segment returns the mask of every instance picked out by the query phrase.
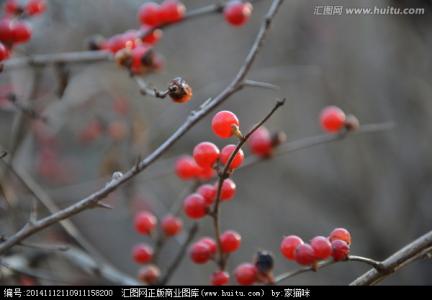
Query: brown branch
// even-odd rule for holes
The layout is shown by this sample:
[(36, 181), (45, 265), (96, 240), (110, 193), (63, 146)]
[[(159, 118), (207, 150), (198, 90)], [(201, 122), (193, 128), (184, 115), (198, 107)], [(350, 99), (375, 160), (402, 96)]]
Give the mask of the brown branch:
[(420, 257), (422, 257), (429, 251), (432, 246), (432, 230), (404, 247), (383, 261), (382, 261), (380, 270), (374, 269), (370, 270), (353, 281), (350, 285), (373, 285), (378, 283), (387, 277), (391, 274), (402, 268), (415, 260)]
[(91, 207), (114, 191), (144, 170), (153, 163), (168, 150), (197, 123), (207, 115), (215, 108), (243, 87), (243, 82), (247, 74), (251, 68), (268, 32), (273, 19), (283, 1), (284, 0), (273, 0), (269, 10), (261, 26), (254, 42), (244, 62), (236, 76), (226, 88), (205, 106), (201, 108), (197, 111), (193, 111), (186, 121), (163, 143), (149, 155), (138, 164), (127, 171), (124, 175), (109, 182), (101, 189), (74, 204), (44, 218), (37, 221), (30, 225), (25, 226), (6, 241), (0, 245), (0, 254), (4, 252), (23, 240), (28, 237), (51, 225), (75, 215)]
[(255, 131), (265, 123), (276, 111), (279, 108), (285, 103), (285, 99), (278, 101), (269, 113), (257, 124), (243, 137), (241, 137), (239, 142), (234, 150), (231, 154), (223, 170), (219, 175), (218, 187), (217, 192), (216, 198), (213, 210), (209, 214), (213, 220), (213, 224), (215, 232), (215, 239), (218, 247), (218, 251), (219, 257), (217, 262), (221, 270), (224, 270), (226, 265), (227, 257), (223, 255), (222, 247), (220, 239), (220, 233), (219, 214), (221, 198), (221, 193), (223, 184), (225, 179), (229, 177), (230, 169), (231, 164), (237, 154), (241, 149), (241, 148)]

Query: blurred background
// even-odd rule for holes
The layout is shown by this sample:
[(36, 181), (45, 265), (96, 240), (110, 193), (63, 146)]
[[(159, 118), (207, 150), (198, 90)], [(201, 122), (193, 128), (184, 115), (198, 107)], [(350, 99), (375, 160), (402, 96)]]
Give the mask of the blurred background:
[[(262, 50), (248, 78), (272, 83), (281, 87), (280, 91), (246, 88), (218, 107), (236, 112), (244, 129), (248, 128), (263, 117), (278, 97), (287, 97), (287, 104), (266, 123), (269, 130), (284, 130), (289, 141), (319, 134), (318, 112), (326, 105), (336, 105), (358, 117), (363, 124), (393, 121), (397, 125), (393, 130), (353, 136), (345, 140), (279, 156), (233, 174), (238, 189), (236, 199), (222, 206), (222, 229), (233, 229), (242, 233), (241, 249), (230, 257), (228, 268), (232, 271), (239, 263), (250, 261), (258, 250), (265, 249), (275, 253), (276, 274), (297, 268), (296, 264), (285, 260), (278, 250), (283, 235), (296, 234), (307, 240), (317, 235), (327, 235), (335, 227), (347, 227), (353, 235), (352, 253), (381, 260), (432, 228), (432, 145), (429, 140), (432, 132), (432, 64), (431, 1), (311, 1), (291, 0), (283, 4)], [(181, 76), (194, 88), (193, 100), (183, 105), (140, 95), (138, 86), (126, 71), (109, 62), (18, 69), (0, 73), (0, 146), (11, 154), (6, 158), (48, 198), (61, 208), (72, 204), (103, 186), (114, 171), (128, 169), (138, 158), (147, 155), (169, 136), (202, 102), (220, 92), (231, 80), (242, 64), (271, 1), (255, 1), (252, 18), (246, 26), (235, 28), (226, 24), (221, 15), (215, 14), (168, 28), (154, 49), (166, 59), (163, 71), (144, 77), (153, 86), (163, 89), (172, 77)], [(196, 143), (207, 139), (222, 147), (226, 143), (212, 135), (209, 115), (191, 130), (157, 162), (105, 201), (113, 206), (113, 210), (91, 209), (70, 219), (93, 249), (92, 256), (104, 259), (121, 272), (134, 278), (139, 268), (131, 259), (131, 247), (140, 242), (153, 242), (133, 231), (133, 215), (144, 208), (162, 218), (170, 208), (180, 205), (192, 183), (179, 180), (173, 172), (175, 159), (182, 154), (190, 154)], [(44, 15), (31, 21), (34, 33), (31, 42), (15, 50), (15, 56), (86, 50), (86, 40), (97, 33), (107, 37), (139, 26), (136, 15), (142, 1), (86, 0), (48, 0), (48, 10)], [(54, 251), (17, 246), (4, 257), (39, 257), (20, 265), (47, 276), (36, 278), (5, 270), (0, 282), (4, 284), (31, 282), (37, 284), (111, 284), (108, 280), (89, 275)], [(0, 234), (8, 237), (24, 225), (31, 209), (32, 195), (2, 163), (0, 205)], [(288, 280), (287, 284), (345, 285), (370, 268), (360, 263), (339, 263), (316, 273), (306, 273)], [(314, 15), (315, 7), (326, 5), (352, 7), (423, 7), (425, 15), (403, 16), (326, 16)], [(412, 264), (387, 279), (384, 284), (432, 284), (432, 263), (424, 260)], [(196, 266), (185, 256), (169, 284), (208, 284), (215, 265)], [(58, 224), (29, 238), (27, 243), (79, 245)], [(6, 98), (12, 90), (22, 104), (46, 116), (50, 122), (46, 125), (19, 112)], [(185, 236), (167, 242), (159, 260), (162, 271), (172, 262)], [(214, 234), (209, 219), (200, 222), (198, 237)], [(185, 0), (186, 8), (190, 10), (214, 2)], [(90, 134), (97, 121), (105, 130), (95, 138)], [(63, 91), (59, 82), (60, 74), (67, 74), (68, 83)], [(47, 136), (50, 147), (40, 147), (40, 140)], [(39, 217), (49, 214), (40, 206)], [(187, 228), (192, 224), (181, 214)]]

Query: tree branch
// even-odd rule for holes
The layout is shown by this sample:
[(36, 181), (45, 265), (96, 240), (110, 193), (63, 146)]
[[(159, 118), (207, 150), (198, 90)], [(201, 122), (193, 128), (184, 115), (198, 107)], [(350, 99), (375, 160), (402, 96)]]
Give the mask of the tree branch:
[(24, 227), (0, 245), (0, 254), (9, 249), (26, 238), (53, 224), (77, 214), (91, 207), (114, 191), (141, 172), (153, 163), (169, 149), (197, 123), (212, 111), (212, 110), (225, 101), (233, 94), (242, 88), (243, 82), (253, 63), (263, 43), (274, 17), (283, 1), (284, 0), (273, 0), (269, 10), (260, 28), (256, 38), (244, 62), (236, 76), (226, 88), (218, 95), (197, 111), (193, 111), (186, 121), (163, 143), (149, 155), (135, 166), (128, 170), (124, 175), (109, 182), (102, 188), (76, 203), (44, 218), (39, 220), (33, 224)]

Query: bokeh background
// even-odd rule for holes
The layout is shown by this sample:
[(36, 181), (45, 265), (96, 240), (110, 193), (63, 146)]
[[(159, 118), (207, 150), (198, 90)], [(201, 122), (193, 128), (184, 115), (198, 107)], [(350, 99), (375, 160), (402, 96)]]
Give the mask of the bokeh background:
[[(287, 104), (266, 123), (269, 129), (285, 131), (289, 141), (319, 134), (318, 114), (324, 106), (334, 104), (357, 116), (362, 123), (395, 122), (396, 127), (389, 131), (359, 135), (336, 143), (318, 146), (288, 154), (235, 173), (234, 178), (238, 187), (236, 199), (222, 206), (222, 228), (239, 230), (243, 238), (241, 249), (230, 257), (229, 269), (252, 258), (257, 250), (266, 249), (275, 253), (277, 274), (298, 267), (282, 258), (278, 248), (283, 235), (296, 234), (307, 240), (317, 235), (326, 235), (335, 227), (344, 226), (353, 233), (352, 253), (381, 260), (432, 228), (432, 145), (429, 138), (432, 132), (432, 66), (431, 1), (311, 1), (291, 0), (284, 3), (249, 78), (279, 85), (280, 91), (247, 88), (232, 97), (219, 108), (232, 110), (238, 115), (244, 128), (250, 127), (268, 111), (277, 97), (287, 97)], [(253, 15), (247, 26), (236, 28), (228, 26), (220, 15), (208, 16), (169, 28), (155, 49), (167, 59), (163, 71), (145, 78), (156, 87), (163, 88), (171, 78), (182, 76), (193, 86), (194, 96), (189, 104), (179, 105), (140, 95), (138, 87), (125, 71), (109, 62), (65, 66), (70, 78), (62, 96), (58, 96), (58, 67), (26, 68), (0, 74), (1, 103), (0, 118), (0, 145), (12, 152), (13, 164), (35, 181), (59, 207), (70, 205), (102, 186), (114, 170), (125, 170), (139, 157), (150, 153), (182, 123), (193, 109), (222, 90), (241, 66), (270, 2), (263, 0), (255, 2)], [(136, 243), (149, 240), (134, 232), (132, 223), (134, 212), (148, 208), (161, 217), (181, 200), (191, 183), (180, 181), (173, 173), (174, 160), (179, 154), (190, 153), (197, 142), (209, 140), (222, 147), (225, 143), (210, 132), (210, 116), (199, 123), (160, 160), (106, 200), (115, 208), (111, 210), (96, 209), (85, 212), (71, 219), (100, 255), (121, 271), (134, 277), (139, 267), (131, 259), (131, 248)], [(15, 56), (85, 50), (87, 38), (96, 34), (110, 36), (138, 26), (136, 12), (142, 1), (128, 0), (49, 0), (47, 14), (32, 21), (34, 36), (29, 44), (18, 49)], [(0, 234), (9, 236), (24, 224), (31, 207), (32, 195), (2, 165), (1, 226)], [(58, 282), (36, 278), (37, 284), (76, 283), (86, 284), (109, 283), (94, 276), (89, 276), (52, 253), (29, 267), (57, 278)], [(424, 7), (426, 14), (419, 16), (318, 16), (313, 14), (316, 5), (340, 5), (346, 7)], [(307, 273), (289, 280), (286, 284), (347, 284), (369, 268), (359, 263), (341, 263), (316, 273)], [(432, 284), (432, 261), (423, 260), (412, 264), (386, 280), (383, 284)], [(41, 126), (55, 136), (55, 147), (61, 171), (54, 176), (43, 176), (46, 163), (35, 140), (35, 129)], [(93, 120), (100, 120), (108, 126), (113, 122), (121, 122), (134, 130), (118, 141), (105, 134), (92, 143), (82, 143), (80, 135)], [(207, 284), (214, 265), (197, 266), (185, 257), (170, 284)], [(21, 101), (47, 116), (50, 122), (47, 127), (25, 117), (8, 104), (5, 95), (12, 89)], [(57, 225), (30, 238), (29, 242), (50, 243), (76, 243)], [(162, 271), (171, 262), (183, 237), (167, 242), (160, 261)], [(199, 236), (213, 234), (210, 220), (202, 220)], [(213, 2), (184, 0), (188, 10)], [(129, 110), (123, 115), (113, 112), (113, 105), (126, 105)], [(10, 254), (31, 253), (34, 249), (15, 247)], [(19, 275), (0, 279), (5, 284), (20, 280)], [(40, 216), (48, 214), (41, 207)]]

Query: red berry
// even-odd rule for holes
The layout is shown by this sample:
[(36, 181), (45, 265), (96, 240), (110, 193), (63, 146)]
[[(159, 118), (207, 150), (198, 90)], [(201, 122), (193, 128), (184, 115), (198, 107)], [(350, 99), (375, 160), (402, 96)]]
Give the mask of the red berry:
[(224, 9), (224, 16), (226, 21), (231, 25), (236, 26), (240, 26), (245, 24), (248, 20), (249, 19), (252, 12), (253, 7), (251, 3), (237, 0), (235, 0), (227, 3)]
[(182, 230), (183, 224), (182, 220), (172, 215), (168, 215), (163, 218), (161, 225), (163, 231), (165, 235), (170, 237), (176, 235)]
[(25, 8), (28, 15), (33, 16), (41, 14), (46, 10), (46, 5), (45, 0), (29, 0), (27, 3)]
[(197, 242), (199, 243), (203, 243), (208, 245), (209, 247), (210, 252), (212, 256), (217, 252), (217, 245), (214, 239), (210, 237), (203, 237)]
[(192, 260), (192, 261), (198, 264), (203, 264), (205, 263), (211, 258), (212, 254), (210, 250), (210, 248), (206, 243), (198, 242), (194, 244), (193, 244), (190, 250), (190, 256)]
[(331, 242), (332, 248), (332, 256), (335, 261), (339, 261), (346, 260), (348, 256), (350, 251), (350, 247), (345, 241), (341, 240), (335, 240)]
[(211, 205), (214, 201), (216, 197), (217, 192), (216, 188), (212, 185), (208, 184), (204, 184), (199, 187), (197, 191), (198, 194), (202, 195), (207, 205)]
[(313, 248), (315, 257), (319, 259), (326, 259), (331, 256), (332, 252), (332, 247), (330, 242), (328, 238), (321, 236), (316, 236), (318, 237), (314, 237), (311, 241), (310, 244)]
[(223, 233), (220, 237), (221, 246), (224, 253), (228, 253), (233, 252), (239, 249), (241, 242), (241, 238), (240, 234), (235, 231), (231, 230), (228, 230)]
[(157, 266), (153, 265), (149, 265), (143, 267), (139, 270), (138, 277), (141, 281), (150, 285), (153, 285), (157, 283), (160, 277), (160, 270)]
[(145, 244), (139, 244), (135, 246), (134, 245), (132, 252), (133, 260), (134, 258), (135, 262), (142, 264), (147, 263), (152, 260), (153, 254), (153, 249), (149, 246)]
[[(228, 163), (230, 157), (236, 148), (236, 145), (232, 144), (231, 144), (224, 147), (221, 152), (220, 159), (221, 163), (225, 165)], [(229, 167), (231, 169), (235, 169), (237, 168), (243, 163), (244, 159), (244, 154), (241, 148), (235, 155)]]
[(5, 18), (5, 19), (0, 20), (0, 42), (1, 42), (8, 45), (13, 43), (14, 42), (14, 38), (13, 23), (11, 20)]
[(184, 200), (184, 203), (183, 208), (186, 215), (190, 218), (194, 219), (198, 219), (204, 217), (207, 213), (207, 207), (206, 203), (204, 199), (200, 194), (195, 193), (190, 195)]
[[(233, 180), (229, 179), (224, 180), (221, 190), (221, 194), (220, 197), (221, 201), (228, 201), (235, 197), (236, 191), (236, 185)], [(217, 182), (215, 187), (217, 190), (217, 187), (218, 183)]]
[(228, 273), (223, 271), (217, 271), (212, 274), (211, 280), (211, 284), (214, 286), (220, 286), (224, 285), (228, 283), (230, 277)]
[(9, 56), (9, 51), (0, 41), (0, 62), (6, 60)]
[(151, 51), (152, 48), (146, 45), (140, 45), (132, 49), (132, 62), (130, 66), (130, 69), (133, 74), (142, 74), (150, 68), (152, 67), (153, 61), (153, 51)]
[(153, 45), (157, 43), (161, 38), (163, 33), (162, 34), (162, 30), (158, 29), (151, 29), (153, 28), (147, 25), (142, 25), (140, 31), (142, 38), (141, 37), (142, 42)]
[(281, 243), (280, 248), (281, 253), (288, 259), (291, 260), (295, 260), (296, 248), (297, 250), (298, 245), (303, 244), (303, 240), (299, 237), (295, 235), (289, 235), (291, 236), (284, 237), (284, 238)]
[(339, 108), (335, 106), (328, 106), (321, 111), (320, 116), (320, 123), (323, 130), (327, 132), (332, 133), (338, 132), (344, 127), (346, 118), (345, 113)]
[(183, 156), (177, 160), (175, 166), (175, 171), (178, 177), (183, 180), (188, 180), (198, 176), (201, 172), (201, 168), (197, 165), (194, 159), (190, 156)]
[(303, 243), (304, 244), (299, 244), (296, 249), (295, 258), (295, 259), (298, 264), (305, 265), (309, 265), (313, 264), (316, 260), (315, 254), (314, 253), (314, 249), (309, 244)]
[(151, 2), (145, 2), (139, 9), (138, 14), (138, 18), (141, 24), (146, 25), (153, 26), (157, 26), (161, 23), (160, 14), (160, 7), (157, 3)]
[(329, 237), (329, 239), (331, 242), (335, 240), (341, 240), (345, 242), (349, 245), (351, 244), (351, 235), (348, 230), (347, 230), (344, 228), (335, 228), (331, 233)]
[(21, 8), (17, 0), (7, 0), (4, 7), (5, 13), (8, 15), (14, 15), (18, 13), (21, 9)]
[(251, 152), (256, 155), (260, 157), (267, 157), (271, 155), (273, 148), (272, 138), (270, 132), (264, 127), (260, 127), (250, 136), (247, 142)]
[(135, 217), (134, 224), (137, 232), (148, 236), (155, 227), (157, 223), (157, 219), (156, 218), (152, 213), (146, 211), (138, 213)]
[(12, 29), (13, 33), (13, 41), (16, 43), (24, 43), (30, 40), (30, 39), (32, 35), (32, 31), (31, 26), (24, 22), (17, 22), (13, 25)]
[(193, 151), (193, 156), (195, 160), (196, 163), (203, 168), (209, 168), (213, 166), (219, 158), (220, 152), (217, 146), (210, 142), (202, 142), (195, 146), (195, 147)]
[(256, 282), (257, 278), (257, 274), (258, 274), (256, 266), (250, 263), (243, 263), (236, 268), (234, 272), (235, 277), (238, 284), (243, 285), (251, 285)]
[(232, 136), (234, 132), (234, 126), (240, 127), (239, 121), (236, 115), (233, 113), (229, 111), (220, 111), (213, 117), (211, 126), (214, 133), (218, 136), (222, 138), (228, 138)]
[(186, 9), (184, 5), (180, 1), (176, 0), (166, 0), (161, 4), (160, 9), (160, 17), (164, 23), (170, 23), (177, 22), (183, 19), (184, 15), (185, 15)]
[(203, 168), (199, 167), (200, 170), (198, 175), (198, 179), (202, 181), (207, 181), (211, 179), (216, 176), (216, 171), (212, 168), (211, 167)]

